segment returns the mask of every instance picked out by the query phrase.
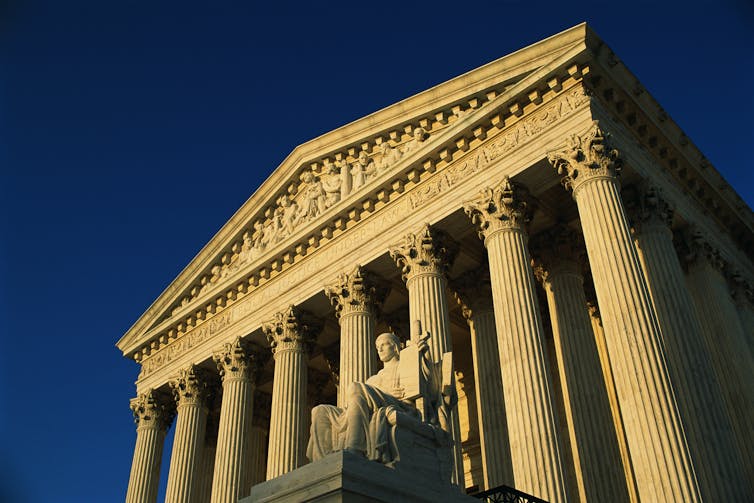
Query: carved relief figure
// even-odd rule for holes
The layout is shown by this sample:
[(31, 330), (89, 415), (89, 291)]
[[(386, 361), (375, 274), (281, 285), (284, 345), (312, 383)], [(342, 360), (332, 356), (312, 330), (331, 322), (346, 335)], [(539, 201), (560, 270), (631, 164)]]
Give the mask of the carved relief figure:
[(378, 163), (377, 168), (378, 174), (382, 174), (386, 171), (400, 159), (400, 154), (399, 150), (392, 147), (389, 142), (385, 141), (380, 144), (381, 157)]
[(299, 214), (299, 208), (296, 202), (291, 200), (288, 195), (284, 195), (279, 198), (278, 202), (279, 206), (282, 210), (281, 220), (282, 236), (287, 236), (293, 233), (295, 227), (298, 222)]
[(341, 175), (338, 171), (337, 167), (333, 164), (327, 164), (326, 173), (321, 176), (323, 186), (325, 193), (325, 203), (328, 208), (340, 201), (341, 197), (341, 192), (342, 180)]
[(364, 168), (360, 162), (358, 162), (351, 166), (351, 186), (352, 190), (357, 190), (366, 183), (366, 176), (364, 170)]
[(346, 159), (342, 159), (342, 160), (338, 162), (340, 170), (341, 178), (341, 198), (345, 198), (351, 192), (352, 188), (351, 171), (350, 173), (351, 168), (349, 164)]
[(253, 224), (254, 230), (252, 234), (252, 251), (251, 255), (253, 259), (260, 256), (264, 249), (264, 228), (263, 223), (256, 219)]
[(310, 220), (326, 210), (326, 194), (321, 181), (310, 171), (305, 171), (301, 177), (302, 182), (307, 186), (304, 193), (303, 200), (303, 216)]
[(253, 258), (252, 255), (253, 246), (252, 235), (250, 231), (244, 231), (242, 238), (242, 243), (238, 258), (236, 262), (239, 266), (248, 262)]
[(419, 149), (424, 141), (425, 140), (426, 132), (422, 127), (418, 127), (413, 130), (413, 135), (412, 139), (405, 144), (403, 148), (403, 155), (406, 155), (415, 151)]
[(376, 176), (377, 172), (376, 166), (373, 160), (370, 159), (366, 151), (362, 150), (359, 155), (357, 162), (361, 167), (364, 174), (364, 183), (369, 181)]

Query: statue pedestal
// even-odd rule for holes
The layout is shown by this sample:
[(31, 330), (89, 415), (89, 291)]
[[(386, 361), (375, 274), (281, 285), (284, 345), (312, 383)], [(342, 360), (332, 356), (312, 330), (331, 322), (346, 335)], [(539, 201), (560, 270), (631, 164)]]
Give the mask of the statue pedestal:
[(242, 503), (286, 503), (315, 501), (319, 503), (394, 503), (404, 501), (433, 503), (444, 502), (472, 503), (479, 501), (462, 493), (448, 481), (440, 480), (429, 481), (423, 476), (415, 474), (413, 470), (397, 466), (393, 468), (346, 451), (339, 451), (331, 454), (316, 462), (309, 464), (276, 478), (254, 486), (249, 497), (238, 501)]

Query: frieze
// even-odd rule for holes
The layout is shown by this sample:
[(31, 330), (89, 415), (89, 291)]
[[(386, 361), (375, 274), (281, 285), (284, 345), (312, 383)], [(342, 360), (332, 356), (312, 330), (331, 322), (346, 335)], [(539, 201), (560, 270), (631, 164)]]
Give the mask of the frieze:
[(223, 280), (260, 258), (274, 247), (295, 234), (298, 230), (327, 212), (354, 193), (382, 178), (386, 173), (395, 171), (402, 160), (411, 157), (426, 146), (432, 144), (431, 138), (474, 110), (482, 108), (485, 104), (474, 98), (465, 109), (459, 106), (442, 114), (455, 118), (450, 121), (446, 118), (433, 124), (431, 134), (424, 126), (405, 126), (403, 135), (396, 131), (391, 132), (390, 138), (379, 137), (363, 143), (360, 150), (352, 149), (335, 155), (335, 161), (329, 156), (302, 171), (298, 181), (289, 185), (287, 194), (280, 195), (271, 206), (267, 207), (263, 216), (254, 220), (242, 234), (241, 239), (231, 246), (231, 250), (222, 254), (218, 263), (214, 264), (207, 273), (200, 278), (171, 310), (171, 316)]
[(179, 338), (173, 341), (163, 348), (147, 357), (142, 362), (142, 368), (139, 378), (145, 377), (166, 364), (200, 344), (231, 324), (234, 318), (233, 314), (233, 310), (227, 310), (216, 315), (210, 320)]
[(518, 123), (508, 131), (503, 133), (486, 144), (477, 148), (467, 161), (451, 166), (438, 175), (436, 179), (415, 191), (409, 196), (411, 209), (415, 209), (429, 200), (448, 190), (461, 181), (483, 169), (493, 162), (519, 146), (524, 144), (552, 124), (574, 112), (591, 99), (580, 85), (567, 93), (564, 97), (546, 106), (540, 111)]
[[(405, 194), (409, 197), (398, 199), (345, 233), (318, 247), (308, 254), (306, 260), (297, 261), (296, 266), (285, 270), (272, 280), (263, 282), (233, 305), (226, 308), (212, 318), (215, 323), (205, 322), (195, 328), (189, 327), (184, 334), (142, 357), (141, 380), (182, 354), (205, 341), (219, 331), (263, 307), (266, 299), (275, 298), (291, 290), (348, 252), (375, 237), (385, 229), (403, 220), (407, 212), (413, 211), (488, 166), (493, 162), (561, 118), (568, 116), (589, 100), (582, 87), (577, 86), (527, 119), (515, 124), (512, 129), (495, 136), (490, 141), (475, 148), (467, 159), (459, 163), (453, 163), (439, 171), (433, 179), (414, 187)], [(230, 266), (239, 260), (251, 260), (252, 255), (249, 251), (253, 246), (250, 234), (244, 236), (246, 246), (239, 248), (239, 257), (247, 250), (246, 259), (225, 256), (224, 262), (228, 264), (227, 273), (215, 269), (216, 281), (230, 275)], [(280, 202), (283, 207), (292, 202), (292, 198), (281, 198)], [(307, 211), (314, 211), (313, 207)]]

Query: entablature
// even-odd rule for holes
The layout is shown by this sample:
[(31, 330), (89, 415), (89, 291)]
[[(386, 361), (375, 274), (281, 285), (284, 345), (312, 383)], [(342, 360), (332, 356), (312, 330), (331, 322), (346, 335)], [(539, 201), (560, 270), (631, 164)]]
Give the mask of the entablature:
[[(569, 38), (557, 49), (535, 51), (529, 63), (519, 57), (496, 76), (493, 63), (298, 147), (234, 216), (118, 343), (125, 355), (141, 362), (176, 346), (187, 332), (202, 340), (221, 332), (230, 322), (228, 307), (244, 296), (269, 284), (311, 253), (334, 240), (398, 198), (406, 198), (409, 209), (419, 206), (424, 199), (433, 197), (462, 172), (448, 167), (466, 155), (476, 163), (487, 163), (520, 144), (522, 140), (590, 100), (598, 100), (626, 126), (703, 208), (709, 208), (726, 228), (742, 230), (734, 237), (744, 249), (751, 249), (752, 226), (751, 212), (710, 165), (693, 161), (700, 153), (600, 40), (582, 26), (581, 39)], [(726, 202), (731, 193), (742, 206)], [(411, 101), (424, 94), (426, 99), (417, 105)], [(349, 173), (351, 185), (345, 189), (346, 179), (342, 173)], [(448, 84), (453, 84), (446, 95), (439, 92)]]

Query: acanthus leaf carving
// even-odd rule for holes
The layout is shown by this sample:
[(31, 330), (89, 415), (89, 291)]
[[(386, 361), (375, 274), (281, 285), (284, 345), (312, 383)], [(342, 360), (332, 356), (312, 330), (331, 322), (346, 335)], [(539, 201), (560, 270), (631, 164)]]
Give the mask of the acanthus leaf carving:
[(389, 248), (389, 254), (401, 269), (403, 280), (407, 281), (418, 274), (429, 273), (441, 274), (445, 277), (458, 252), (459, 245), (445, 233), (425, 223), (419, 232), (406, 234), (400, 243)]
[(177, 406), (196, 404), (204, 404), (209, 392), (208, 378), (203, 370), (195, 365), (191, 365), (190, 367), (180, 370), (177, 376), (168, 382), (173, 393)]
[(295, 351), (309, 353), (313, 345), (316, 334), (322, 327), (321, 321), (315, 320), (291, 305), (286, 310), (276, 313), (272, 319), (262, 324), (262, 328), (270, 345), (274, 357), (281, 351)]
[(621, 192), (625, 203), (625, 207), (634, 231), (638, 231), (652, 227), (669, 230), (673, 219), (673, 211), (670, 205), (663, 196), (661, 189), (646, 182), (627, 187)]
[(375, 314), (378, 307), (384, 300), (388, 292), (388, 285), (375, 275), (370, 273), (358, 265), (350, 272), (339, 274), (335, 281), (324, 288), (325, 293), (335, 309), (338, 318), (354, 312), (368, 312)]
[(167, 399), (154, 390), (151, 389), (130, 400), (130, 407), (133, 413), (138, 428), (153, 428), (165, 431), (168, 429), (175, 415), (175, 411)]
[(466, 273), (453, 282), (451, 286), (454, 297), (461, 308), (462, 314), (469, 323), (475, 315), (481, 312), (493, 310), (491, 282), (488, 266), (481, 266)]
[(536, 279), (545, 285), (557, 274), (562, 273), (578, 274), (583, 279), (583, 272), (587, 266), (585, 245), (582, 235), (569, 227), (563, 222), (558, 222), (552, 227), (532, 237), (530, 246), (532, 257), (532, 264)]
[(567, 138), (565, 146), (558, 150), (552, 151), (547, 154), (547, 159), (562, 177), (562, 183), (568, 189), (572, 190), (575, 196), (578, 189), (586, 181), (603, 178), (616, 178), (620, 171), (622, 162), (619, 151), (611, 147), (609, 143), (609, 134), (603, 132), (597, 120), (592, 125), (587, 132), (581, 135), (574, 134)]
[(478, 227), (480, 237), (485, 240), (495, 233), (502, 230), (524, 230), (532, 217), (534, 206), (527, 189), (523, 186), (514, 182), (507, 175), (497, 186), (484, 188), (474, 199), (468, 201), (463, 204), (464, 211)]
[(248, 379), (252, 376), (256, 369), (256, 365), (255, 356), (250, 349), (247, 344), (241, 337), (237, 337), (234, 341), (224, 344), (220, 350), (214, 353), (213, 358), (216, 364), (221, 377), (224, 381), (228, 379)]

